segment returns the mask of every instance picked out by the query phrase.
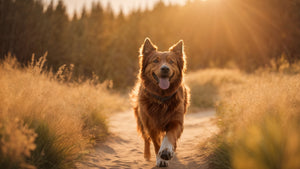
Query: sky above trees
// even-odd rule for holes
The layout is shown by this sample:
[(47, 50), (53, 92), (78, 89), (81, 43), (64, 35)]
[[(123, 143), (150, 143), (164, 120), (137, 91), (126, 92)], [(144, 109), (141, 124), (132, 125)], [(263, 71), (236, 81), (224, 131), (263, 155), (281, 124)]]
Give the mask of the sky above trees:
[[(159, 0), (63, 0), (67, 7), (67, 13), (72, 16), (75, 10), (76, 12), (81, 11), (82, 8), (85, 7), (88, 9), (90, 8), (92, 3), (100, 1), (103, 5), (103, 6), (107, 6), (108, 2), (110, 4), (115, 13), (118, 13), (122, 8), (122, 11), (126, 14), (127, 14), (134, 9), (141, 8), (139, 9), (144, 9), (148, 8), (152, 9), (155, 3), (156, 4)], [(185, 4), (186, 0), (161, 0), (167, 4), (171, 3), (174, 4), (181, 4), (181, 5)], [(45, 0), (46, 3), (50, 3), (52, 1), (50, 0)], [(59, 0), (54, 0), (55, 3)]]

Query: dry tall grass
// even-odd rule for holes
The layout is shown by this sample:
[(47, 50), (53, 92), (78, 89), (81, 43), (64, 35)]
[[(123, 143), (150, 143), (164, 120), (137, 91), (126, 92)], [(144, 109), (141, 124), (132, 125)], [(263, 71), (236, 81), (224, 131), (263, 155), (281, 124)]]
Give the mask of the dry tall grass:
[(228, 92), (232, 91), (232, 86), (243, 83), (245, 79), (244, 75), (238, 70), (230, 69), (205, 69), (203, 70), (199, 70), (195, 72), (188, 73), (185, 80), (191, 90), (191, 111), (197, 111), (197, 109), (214, 108), (216, 104), (221, 98), (221, 93)]
[(92, 143), (94, 139), (100, 138), (107, 133), (107, 128), (105, 118), (106, 114), (116, 111), (120, 111), (123, 109), (124, 101), (120, 96), (109, 91), (108, 83), (98, 84), (93, 80), (80, 83), (63, 83), (62, 79), (66, 80), (70, 76), (70, 72), (67, 68), (63, 67), (55, 74), (43, 70), (45, 57), (40, 58), (37, 62), (34, 61), (25, 68), (21, 68), (14, 57), (8, 57), (0, 65), (0, 164), (1, 168), (70, 168), (74, 166), (74, 163), (86, 149)]
[(300, 167), (300, 110), (300, 74), (293, 74), (266, 72), (254, 75), (248, 75), (246, 83), (236, 86), (234, 90), (230, 93), (223, 93), (222, 99), (217, 111), (218, 115), (218, 122), (221, 132), (211, 140), (213, 144), (209, 144), (210, 164), (211, 168), (260, 169), (299, 169)]

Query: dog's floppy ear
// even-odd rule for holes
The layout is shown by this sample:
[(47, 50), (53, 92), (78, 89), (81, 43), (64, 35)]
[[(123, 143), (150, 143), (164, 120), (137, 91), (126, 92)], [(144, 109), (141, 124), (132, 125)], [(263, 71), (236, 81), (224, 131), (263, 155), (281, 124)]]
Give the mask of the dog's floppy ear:
[(184, 50), (184, 45), (183, 40), (180, 40), (180, 41), (176, 43), (176, 44), (171, 47), (170, 47), (169, 51), (171, 51), (180, 56), (183, 56)]
[(158, 48), (154, 45), (153, 44), (149, 38), (147, 37), (144, 42), (141, 48), (140, 53), (141, 55), (145, 56), (149, 55), (152, 51), (156, 51), (157, 49)]

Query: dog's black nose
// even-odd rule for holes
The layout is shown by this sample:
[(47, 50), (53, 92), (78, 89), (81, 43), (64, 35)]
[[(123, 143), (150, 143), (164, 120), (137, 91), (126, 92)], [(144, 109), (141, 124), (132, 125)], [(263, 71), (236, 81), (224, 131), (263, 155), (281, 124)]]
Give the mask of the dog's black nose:
[(170, 70), (168, 66), (164, 65), (160, 68), (162, 73), (169, 73)]

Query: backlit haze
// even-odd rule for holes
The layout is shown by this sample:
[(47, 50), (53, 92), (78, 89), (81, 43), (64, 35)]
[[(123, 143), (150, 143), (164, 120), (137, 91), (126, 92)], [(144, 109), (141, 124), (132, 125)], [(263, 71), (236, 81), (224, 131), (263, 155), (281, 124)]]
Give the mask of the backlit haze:
[[(109, 4), (110, 4), (115, 13), (119, 13), (120, 9), (122, 9), (125, 14), (127, 14), (131, 11), (138, 8), (143, 9), (151, 9), (154, 5), (156, 3), (160, 1), (158, 0), (63, 0), (67, 7), (67, 13), (72, 16), (74, 12), (75, 11), (80, 12), (81, 10), (84, 6), (88, 9), (90, 8), (92, 3), (95, 2), (101, 2), (104, 7), (106, 7), (108, 3)], [(167, 4), (171, 3), (172, 4), (178, 4), (182, 5), (185, 4), (186, 0), (161, 0)], [(52, 2), (50, 1), (52, 0), (44, 0), (48, 3)], [(59, 0), (54, 0), (55, 3)]]

